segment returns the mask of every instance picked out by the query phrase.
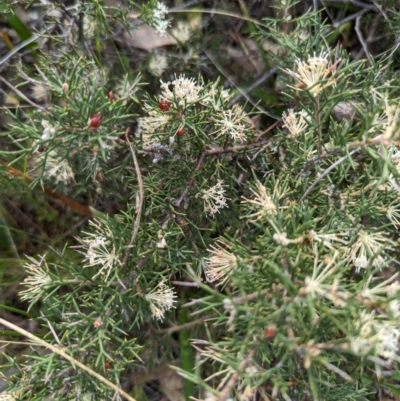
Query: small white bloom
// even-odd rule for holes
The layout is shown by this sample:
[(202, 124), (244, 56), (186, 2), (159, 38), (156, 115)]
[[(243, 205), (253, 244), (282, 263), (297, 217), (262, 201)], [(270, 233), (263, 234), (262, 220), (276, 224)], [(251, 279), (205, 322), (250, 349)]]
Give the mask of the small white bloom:
[(388, 309), (391, 315), (394, 319), (399, 320), (400, 316), (400, 301), (396, 299), (392, 300), (388, 303)]
[(372, 266), (377, 267), (381, 267), (385, 262), (385, 258), (380, 253), (387, 250), (392, 250), (391, 246), (394, 245), (393, 241), (387, 238), (380, 232), (367, 232), (361, 229), (358, 234), (356, 242), (352, 246), (350, 250), (349, 258), (355, 265), (358, 272), (361, 269), (366, 269), (373, 258)]
[(72, 169), (66, 159), (64, 159), (60, 161), (59, 160), (58, 164), (52, 163), (47, 163), (46, 165), (46, 169), (45, 174), (48, 177), (53, 177), (57, 180), (55, 181), (61, 182), (68, 183), (74, 180), (74, 173)]
[(172, 36), (179, 42), (182, 44), (187, 42), (191, 37), (192, 35), (192, 31), (189, 23), (181, 21), (178, 21), (177, 25), (170, 31)]
[(176, 302), (175, 298), (177, 297), (173, 290), (166, 285), (164, 280), (158, 284), (154, 290), (149, 293), (145, 295), (145, 299), (150, 303), (150, 307), (153, 318), (154, 317), (158, 320), (163, 320), (165, 311), (175, 307), (174, 303)]
[(201, 197), (204, 201), (204, 209), (205, 213), (210, 215), (212, 217), (221, 209), (227, 206), (227, 199), (225, 196), (226, 191), (223, 185), (223, 180), (217, 180), (217, 184), (207, 190), (203, 190), (201, 193)]
[(121, 265), (117, 251), (113, 242), (113, 232), (108, 228), (107, 222), (96, 219), (93, 220), (89, 221), (89, 225), (93, 227), (94, 232), (83, 232), (86, 236), (83, 238), (78, 237), (76, 238), (82, 245), (72, 247), (72, 248), (83, 249), (78, 251), (78, 252), (84, 255), (84, 267), (90, 267), (98, 266), (100, 267), (98, 271), (93, 277), (93, 279), (100, 275), (105, 275), (104, 281), (106, 280), (115, 266)]
[[(312, 277), (305, 277), (305, 286), (299, 291), (303, 294), (310, 295), (313, 299), (321, 296), (331, 300), (335, 303), (340, 302), (337, 297), (338, 279), (332, 281), (331, 285), (325, 282), (336, 272), (337, 268), (336, 259), (339, 253), (335, 253), (334, 257), (326, 257), (324, 261), (318, 264), (318, 259), (319, 258), (315, 257), (314, 262), (314, 267)], [(325, 263), (327, 265), (324, 267)]]
[(166, 36), (166, 31), (169, 26), (170, 26), (170, 22), (169, 21), (165, 19), (167, 14), (168, 14), (168, 9), (163, 3), (159, 2), (158, 1), (155, 9), (154, 9), (151, 17), (147, 19), (148, 24), (157, 30), (156, 31), (161, 35), (159, 36)]
[(216, 119), (215, 124), (217, 137), (229, 135), (228, 136), (232, 139), (234, 143), (241, 143), (245, 142), (246, 138), (246, 134), (251, 126), (251, 124), (248, 116), (243, 110), (241, 106), (237, 104), (235, 104), (232, 109), (226, 110), (220, 112), (220, 118)]
[(273, 236), (274, 241), (278, 244), (284, 247), (288, 246), (292, 241), (287, 238), (287, 234), (284, 232), (282, 233), (275, 233)]
[(348, 245), (348, 240), (344, 239), (348, 236), (347, 232), (335, 233), (323, 233), (312, 230), (308, 232), (307, 239), (312, 243), (320, 243), (331, 251), (335, 251)]
[(390, 320), (376, 319), (375, 312), (368, 313), (364, 310), (360, 315), (359, 319), (355, 322), (355, 327), (359, 329), (358, 337), (350, 339), (350, 346), (354, 353), (362, 355), (369, 353), (373, 349), (375, 350), (375, 354), (381, 357), (386, 358), (389, 362), (400, 359), (397, 354), (399, 347), (400, 331)]
[(388, 218), (391, 222), (397, 229), (400, 228), (400, 204), (397, 202), (392, 202), (386, 209), (386, 214)]
[(168, 66), (168, 62), (167, 58), (164, 54), (158, 53), (154, 53), (150, 58), (149, 65), (148, 67), (150, 72), (155, 76), (158, 77), (162, 75), (165, 70)]
[(96, 22), (95, 18), (92, 17), (85, 13), (83, 19), (83, 34), (84, 32), (85, 39), (91, 39), (95, 36), (96, 30)]
[[(329, 55), (328, 53), (322, 53), (318, 56), (308, 56), (307, 62), (304, 62), (297, 58), (295, 59), (297, 71), (295, 72), (288, 69), (286, 71), (298, 81), (300, 85), (304, 85), (307, 90), (315, 97), (319, 95), (322, 90), (330, 86), (335, 85), (335, 80), (330, 76), (333, 71), (333, 66), (328, 59)], [(300, 87), (295, 87), (295, 89), (304, 89)]]
[(310, 117), (307, 112), (303, 110), (296, 112), (292, 109), (287, 110), (289, 111), (283, 113), (282, 118), (284, 123), (283, 127), (288, 129), (288, 130), (293, 137), (297, 137), (300, 133), (304, 132), (308, 132), (308, 128), (310, 123)]
[(145, 117), (141, 118), (139, 122), (140, 129), (141, 131), (146, 133), (151, 134), (158, 130), (162, 130), (171, 120), (171, 116), (166, 114), (158, 114), (155, 112), (151, 112), (152, 115)]
[(376, 351), (378, 355), (391, 361), (398, 358), (397, 355), (399, 347), (400, 331), (399, 329), (389, 322), (380, 322), (380, 326), (377, 335), (378, 339), (376, 347)]
[(400, 289), (400, 284), (397, 279), (399, 274), (400, 273), (396, 273), (390, 278), (371, 288), (369, 288), (370, 283), (373, 278), (372, 274), (369, 278), (366, 284), (359, 294), (358, 294), (361, 299), (367, 299), (373, 302), (381, 300), (382, 301), (386, 300), (387, 296), (391, 297), (396, 296)]
[(0, 401), (17, 401), (19, 398), (20, 400), (20, 394), (17, 392), (2, 392), (0, 395)]
[(25, 264), (24, 267), (28, 275), (24, 280), (23, 285), (27, 287), (27, 289), (20, 292), (21, 298), (23, 300), (38, 300), (43, 292), (43, 289), (52, 282), (52, 280), (49, 274), (49, 269), (45, 260), (46, 255), (42, 255), (38, 261), (31, 257), (27, 256), (27, 259), (31, 262)]
[(218, 111), (222, 109), (226, 109), (228, 103), (231, 99), (233, 95), (230, 93), (229, 89), (223, 89), (219, 88), (219, 83), (217, 82), (212, 85), (203, 95), (202, 99), (200, 101), (201, 104), (205, 106), (212, 106), (214, 110)]
[(243, 197), (243, 201), (240, 203), (250, 205), (255, 211), (247, 217), (252, 221), (257, 221), (265, 217), (268, 217), (273, 215), (277, 215), (277, 209), (272, 199), (268, 194), (265, 186), (259, 182), (257, 182), (257, 192), (251, 188), (250, 189), (254, 196), (254, 199), (248, 199)]
[(54, 178), (58, 182), (62, 182), (67, 184), (74, 180), (74, 173), (71, 167), (68, 162), (65, 158), (61, 160), (57, 153), (55, 151), (51, 151), (47, 154), (47, 158), (45, 153), (40, 153), (37, 157), (37, 162), (43, 161), (43, 164), (45, 161), (44, 172), (44, 176), (47, 178)]
[[(162, 91), (160, 96), (160, 100), (167, 100), (171, 102), (171, 104), (176, 104), (180, 106), (185, 106), (189, 104), (198, 102), (201, 97), (200, 93), (204, 87), (202, 85), (198, 85), (194, 78), (186, 78), (182, 75), (171, 82), (165, 82), (161, 81), (161, 87)], [(171, 91), (170, 86), (173, 86)]]
[(167, 243), (165, 239), (166, 235), (166, 234), (163, 235), (161, 230), (160, 229), (157, 233), (158, 240), (157, 245), (156, 243), (157, 248), (161, 249), (165, 249), (167, 247)]
[(56, 130), (48, 121), (43, 119), (41, 122), (43, 128), (44, 128), (41, 138), (42, 141), (46, 141), (54, 137)]
[(219, 240), (215, 245), (211, 245), (209, 250), (210, 256), (204, 259), (205, 263), (205, 275), (208, 282), (213, 282), (218, 281), (218, 285), (224, 284), (228, 279), (233, 270), (238, 264), (238, 259), (234, 254), (230, 252), (230, 246), (223, 241)]
[(41, 102), (45, 102), (48, 98), (48, 86), (44, 83), (34, 83), (32, 87), (32, 95), (36, 101)]
[(372, 122), (371, 127), (368, 131), (368, 133), (374, 133), (377, 131), (382, 134), (383, 138), (387, 139), (391, 139), (397, 132), (399, 127), (400, 117), (400, 109), (399, 105), (390, 104), (388, 98), (384, 96), (384, 107), (383, 112), (375, 115)]

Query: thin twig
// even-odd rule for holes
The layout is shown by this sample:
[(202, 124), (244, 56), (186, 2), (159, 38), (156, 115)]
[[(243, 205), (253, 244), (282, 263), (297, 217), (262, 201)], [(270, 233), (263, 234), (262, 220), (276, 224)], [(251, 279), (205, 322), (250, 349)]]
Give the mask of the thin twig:
[(0, 65), (4, 64), (5, 62), (20, 50), (37, 40), (39, 37), (39, 35), (35, 35), (37, 34), (33, 35), (24, 41), (20, 43), (16, 46), (2, 58), (0, 60)]
[(235, 84), (235, 83), (232, 77), (227, 74), (211, 54), (203, 47), (202, 46), (202, 50), (218, 70), (229, 82), (235, 89), (239, 91), (244, 98), (256, 109), (262, 113), (267, 115), (272, 118), (277, 119), (278, 119), (278, 117), (268, 112), (263, 108), (256, 103), (246, 92), (246, 90), (244, 90)]
[(18, 326), (11, 323), (4, 319), (0, 318), (0, 324), (4, 325), (10, 329), (15, 331), (33, 341), (34, 343), (49, 349), (54, 353), (60, 356), (71, 363), (74, 368), (77, 367), (83, 370), (100, 381), (104, 384), (111, 388), (130, 401), (137, 401), (123, 390), (107, 379), (91, 369), (79, 361), (75, 359), (66, 353), (62, 348), (54, 346), (38, 337), (23, 329)]
[(32, 101), (27, 97), (20, 91), (7, 81), (7, 80), (0, 76), (0, 81), (1, 81), (7, 86), (24, 100), (32, 106), (41, 110), (46, 110), (46, 108), (39, 105)]
[(350, 5), (350, 4), (363, 9), (374, 10), (376, 9), (376, 6), (372, 4), (366, 4), (356, 0), (325, 0), (321, 3), (331, 4), (332, 3), (340, 3), (348, 5)]
[(230, 147), (224, 148), (214, 148), (207, 150), (204, 152), (205, 156), (216, 155), (218, 154), (231, 153), (244, 150), (248, 150), (261, 147), (266, 145), (272, 143), (272, 140), (268, 139), (269, 140), (260, 141), (255, 143), (242, 145), (235, 145)]
[(213, 315), (208, 315), (210, 316), (204, 316), (200, 318), (184, 324), (180, 325), (178, 325), (164, 329), (161, 329), (155, 332), (158, 334), (170, 334), (181, 331), (200, 324), (204, 324), (209, 318), (213, 317)]
[(307, 196), (315, 187), (319, 182), (327, 176), (330, 172), (344, 161), (349, 157), (358, 152), (361, 148), (357, 148), (351, 152), (338, 160), (334, 163), (320, 175), (317, 179), (307, 190), (303, 195), (300, 200), (300, 202), (304, 200)]
[(373, 65), (373, 60), (369, 52), (367, 43), (365, 41), (361, 31), (360, 26), (361, 17), (357, 17), (356, 19), (355, 30), (357, 34), (359, 40), (361, 44), (365, 54), (367, 57), (371, 66)]
[(315, 118), (317, 126), (318, 138), (317, 149), (318, 147), (318, 155), (321, 156), (322, 154), (322, 130), (320, 118), (320, 108), (319, 97), (316, 97), (314, 107), (315, 105)]
[(229, 107), (231, 107), (241, 99), (246, 94), (247, 94), (251, 92), (256, 88), (257, 88), (270, 78), (273, 75), (278, 71), (278, 67), (274, 67), (265, 73), (245, 90), (241, 92), (234, 98), (229, 102)]
[(350, 383), (354, 383), (354, 379), (350, 377), (347, 373), (342, 370), (334, 365), (328, 362), (325, 362), (324, 365), (327, 368), (340, 376)]
[(333, 25), (333, 29), (336, 29), (342, 26), (348, 22), (349, 22), (362, 16), (368, 12), (372, 10), (371, 9), (365, 8), (364, 9), (345, 18), (340, 20), (340, 21), (334, 23)]
[(122, 262), (122, 266), (125, 266), (128, 260), (139, 230), (143, 205), (144, 197), (144, 188), (143, 181), (138, 161), (135, 152), (131, 143), (129, 137), (130, 128), (127, 128), (125, 132), (125, 137), (130, 149), (132, 156), (138, 181), (139, 191), (136, 204), (136, 218), (133, 226), (133, 230), (132, 235)]
[[(45, 193), (55, 199), (60, 200), (72, 209), (80, 213), (90, 217), (94, 217), (92, 211), (90, 207), (80, 204), (64, 195), (55, 192), (46, 187), (38, 187)], [(0, 159), (0, 164), (4, 165), (8, 170), (10, 174), (19, 177), (23, 178), (26, 182), (31, 183), (34, 181), (32, 178), (20, 171), (11, 166), (6, 162)]]

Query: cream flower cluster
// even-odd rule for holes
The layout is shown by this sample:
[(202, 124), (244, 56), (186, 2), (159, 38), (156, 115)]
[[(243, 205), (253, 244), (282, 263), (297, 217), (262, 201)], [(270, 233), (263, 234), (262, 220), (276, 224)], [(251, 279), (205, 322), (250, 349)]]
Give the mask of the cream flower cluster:
[(28, 262), (24, 266), (25, 269), (28, 275), (24, 280), (23, 285), (28, 288), (25, 290), (20, 292), (21, 298), (23, 300), (37, 300), (39, 299), (43, 289), (49, 284), (53, 282), (49, 274), (49, 269), (45, 260), (45, 254), (37, 260), (31, 257), (27, 256)]
[(225, 196), (226, 191), (223, 184), (223, 180), (218, 180), (216, 184), (208, 189), (201, 192), (201, 197), (204, 202), (204, 209), (205, 213), (210, 215), (212, 217), (221, 209), (227, 206), (227, 199)]
[(209, 249), (209, 257), (204, 259), (205, 263), (205, 275), (208, 282), (217, 282), (218, 286), (224, 284), (229, 278), (233, 270), (238, 264), (238, 260), (236, 256), (232, 253), (230, 247), (225, 241), (219, 240), (215, 245), (211, 245)]
[(175, 307), (174, 303), (176, 302), (175, 298), (177, 297), (173, 290), (166, 285), (164, 280), (158, 284), (154, 290), (144, 296), (149, 303), (152, 316), (158, 320), (163, 320), (165, 312)]
[(91, 233), (87, 232), (83, 232), (86, 236), (83, 238), (77, 237), (77, 239), (82, 245), (72, 247), (80, 250), (78, 252), (84, 255), (84, 263), (85, 267), (98, 267), (99, 269), (92, 278), (103, 276), (106, 281), (114, 267), (121, 264), (116, 248), (112, 240), (113, 235), (111, 229), (108, 227), (107, 222), (96, 219), (89, 221), (89, 225), (94, 228), (94, 232)]
[(298, 85), (294, 89), (306, 89), (315, 97), (319, 95), (325, 88), (335, 85), (335, 81), (332, 75), (334, 67), (329, 60), (329, 53), (322, 52), (318, 55), (308, 56), (307, 63), (297, 58), (296, 59), (296, 70), (294, 71), (287, 69), (287, 73), (298, 81)]
[(162, 91), (160, 97), (161, 100), (166, 100), (174, 104), (178, 105), (182, 107), (186, 106), (186, 105), (198, 102), (201, 98), (201, 91), (203, 90), (203, 86), (198, 84), (194, 78), (187, 78), (182, 75), (177, 78), (171, 82), (165, 82), (161, 81), (161, 87)]
[(376, 355), (385, 358), (390, 362), (394, 360), (400, 361), (398, 354), (400, 335), (400, 329), (392, 322), (388, 320), (378, 319), (374, 311), (369, 313), (364, 310), (360, 315), (358, 320), (354, 323), (359, 332), (358, 336), (351, 339), (350, 344), (351, 349), (355, 354), (364, 355), (374, 350)]

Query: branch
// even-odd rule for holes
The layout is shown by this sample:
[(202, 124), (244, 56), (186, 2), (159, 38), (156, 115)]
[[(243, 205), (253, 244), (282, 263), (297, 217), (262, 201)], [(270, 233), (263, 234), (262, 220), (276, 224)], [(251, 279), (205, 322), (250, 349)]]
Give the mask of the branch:
[(0, 319), (0, 323), (7, 327), (28, 338), (37, 344), (44, 347), (50, 349), (54, 353), (60, 356), (71, 363), (74, 368), (77, 367), (86, 372), (117, 392), (128, 400), (131, 401), (137, 401), (123, 390), (113, 383), (108, 380), (104, 377), (91, 369), (79, 361), (75, 359), (66, 353), (61, 347), (57, 347), (45, 341), (25, 330), (1, 318)]
[[(83, 205), (71, 199), (64, 195), (55, 192), (46, 187), (39, 187), (43, 192), (48, 195), (55, 199), (57, 199), (61, 201), (72, 209), (86, 216), (93, 217), (92, 211), (90, 207)], [(9, 165), (6, 161), (0, 160), (0, 164), (4, 165), (8, 170), (10, 174), (19, 177), (23, 178), (27, 183), (32, 183), (34, 180), (27, 175)]]
[(134, 164), (138, 182), (139, 188), (139, 192), (137, 196), (136, 209), (136, 218), (133, 226), (133, 230), (131, 239), (128, 245), (127, 250), (125, 254), (122, 262), (122, 266), (125, 266), (128, 260), (139, 230), (144, 198), (144, 188), (143, 181), (138, 161), (135, 152), (131, 143), (129, 137), (130, 128), (127, 128), (125, 132), (125, 137), (130, 149), (132, 156)]

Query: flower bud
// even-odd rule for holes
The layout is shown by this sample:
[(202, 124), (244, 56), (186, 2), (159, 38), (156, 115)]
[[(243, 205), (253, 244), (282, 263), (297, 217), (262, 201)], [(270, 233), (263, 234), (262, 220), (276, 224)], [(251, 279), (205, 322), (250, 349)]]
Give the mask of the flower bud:
[(170, 108), (170, 102), (167, 100), (160, 100), (159, 104), (158, 105), (160, 110), (164, 112), (169, 110)]
[(277, 327), (273, 324), (267, 327), (264, 332), (265, 333), (265, 337), (270, 340), (274, 339), (277, 333), (276, 328)]
[(102, 115), (99, 113), (95, 113), (89, 118), (88, 122), (88, 126), (89, 126), (91, 130), (96, 131), (99, 127), (101, 125), (102, 119)]

